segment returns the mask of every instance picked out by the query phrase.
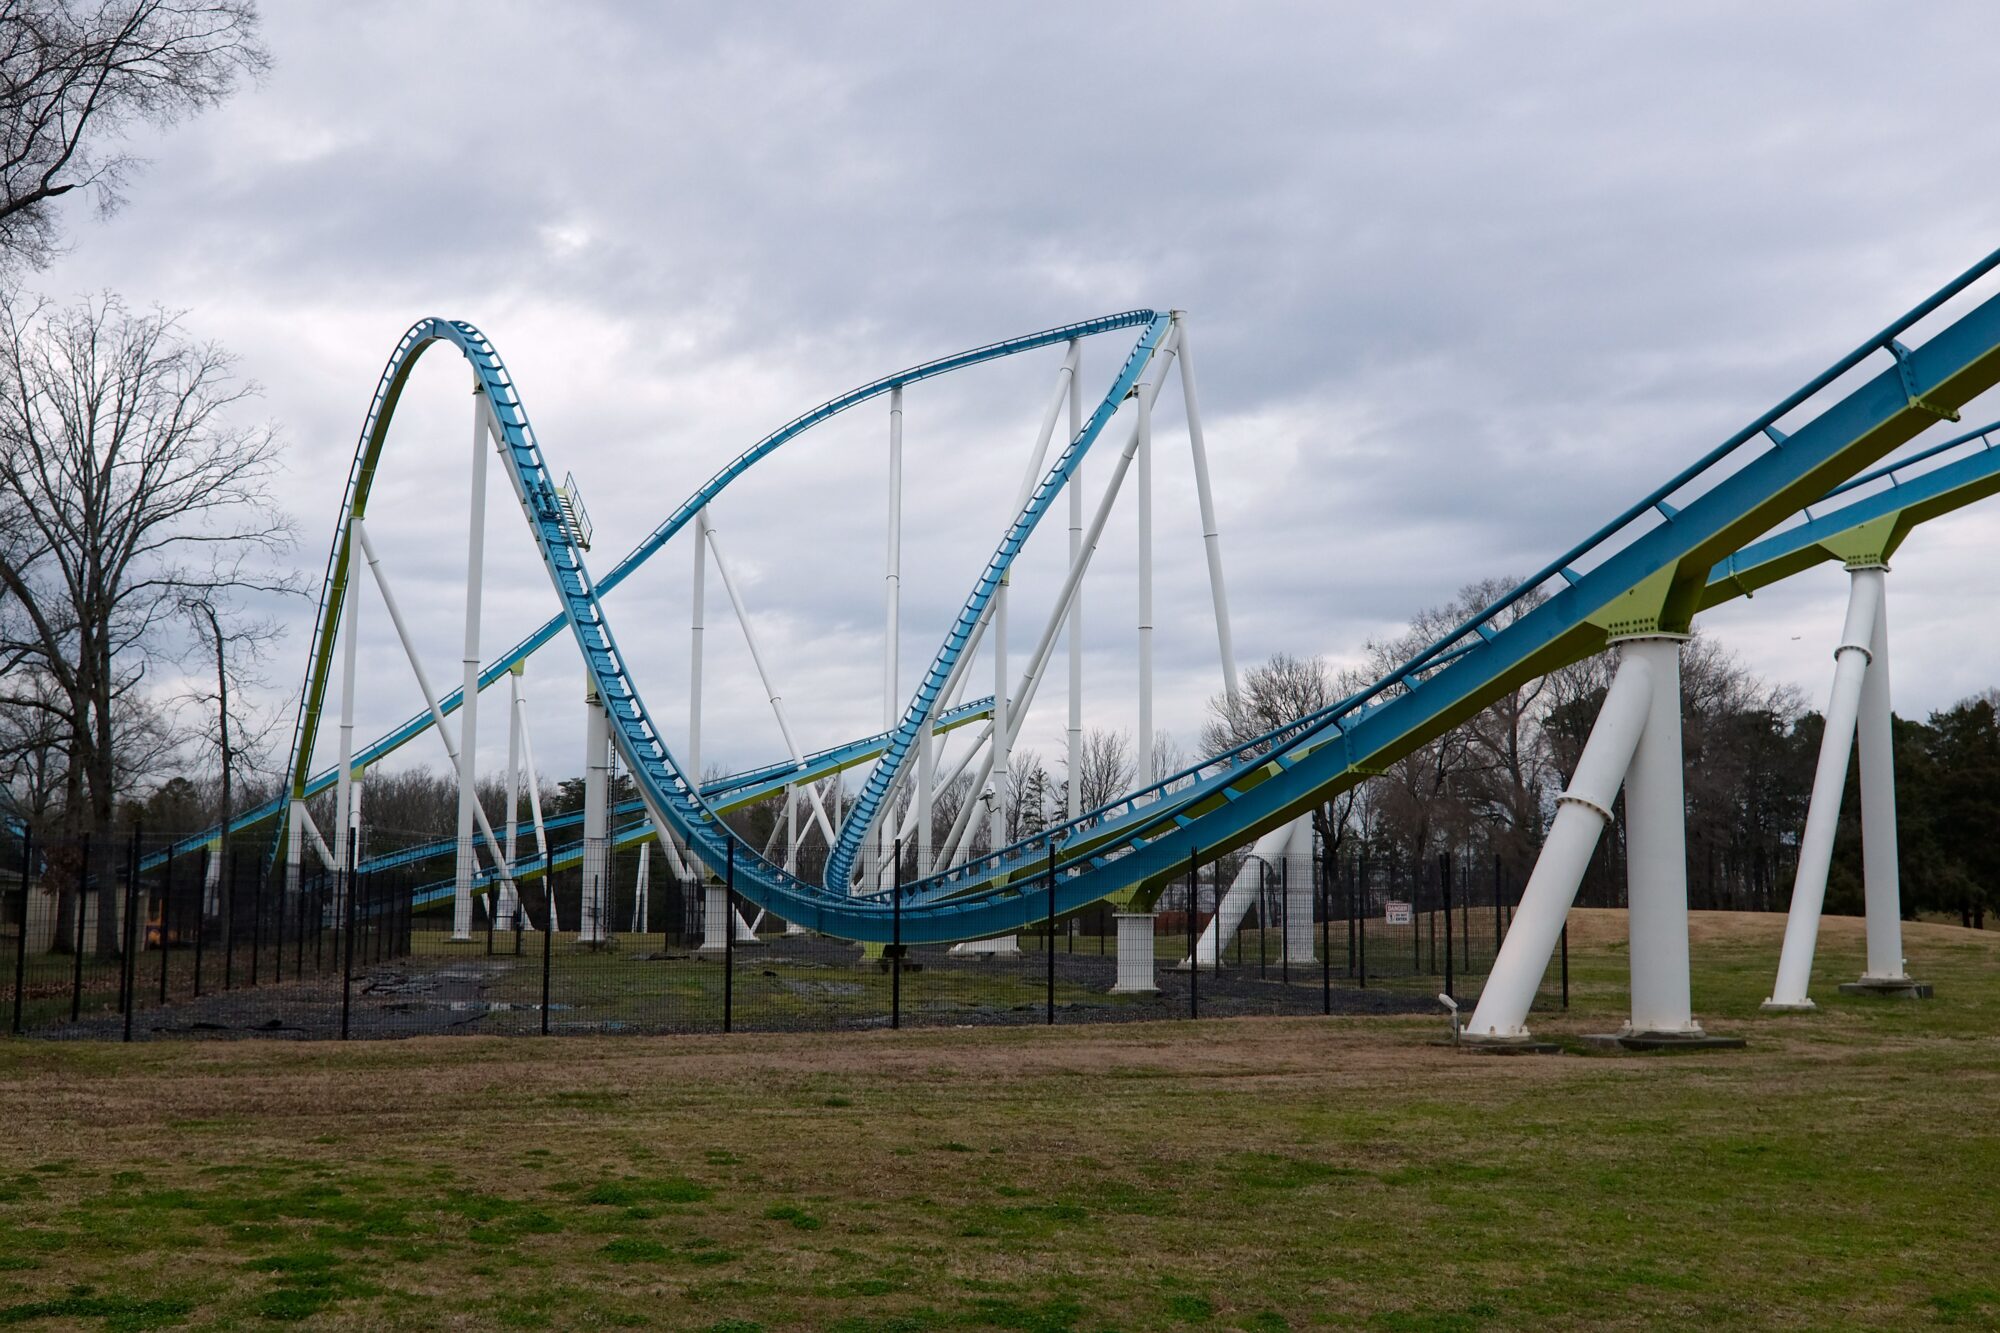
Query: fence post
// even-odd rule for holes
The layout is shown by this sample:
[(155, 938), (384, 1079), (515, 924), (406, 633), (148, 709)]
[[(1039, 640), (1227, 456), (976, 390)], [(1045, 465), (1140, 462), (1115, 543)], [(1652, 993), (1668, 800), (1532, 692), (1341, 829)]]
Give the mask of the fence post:
[[(281, 882), (278, 894), (275, 935), (274, 968), (273, 976), (274, 984), (283, 984), (283, 953), (286, 904), (290, 882), (289, 875), (286, 880)], [(303, 886), (305, 874), (302, 862), (298, 881), (299, 887)]]
[(722, 1031), (728, 1034), (736, 1005), (736, 839), (730, 839), (730, 848), (724, 860), (722, 875)]
[(30, 879), (32, 874), (33, 833), (24, 827), (21, 854), (21, 912), (16, 952), (11, 1032), (17, 1036), (22, 1030), (26, 948), (30, 907)]
[(128, 856), (127, 881), (121, 969), (122, 990), (125, 998), (122, 1040), (129, 1043), (132, 1034), (133, 1012), (136, 1008), (136, 948), (133, 942), (133, 933), (135, 924), (139, 857), (141, 833), (136, 824), (132, 834)]
[(226, 878), (224, 893), (225, 927), (224, 932), (225, 958), (225, 994), (231, 989), (233, 984), (234, 932), (236, 921), (235, 903), (237, 883), (240, 876), (240, 850), (232, 849), (228, 862), (221, 872)]
[(159, 935), (160, 946), (159, 993), (160, 1004), (164, 1006), (168, 1002), (169, 990), (168, 960), (169, 956), (170, 903), (173, 884), (173, 850), (170, 842), (162, 869), (161, 904)]
[(253, 988), (258, 984), (261, 948), (262, 907), (267, 873), (261, 870), (253, 877), (252, 956), (250, 962), (250, 984)]
[(1198, 850), (1191, 850), (1189, 860), (1187, 927), (1189, 947), (1190, 1007), (1190, 1018), (1198, 1018), (1198, 977), (1199, 973), (1197, 916), (1198, 904)]
[(197, 865), (197, 902), (193, 986), (195, 998), (200, 998), (202, 991), (204, 946), (206, 930), (206, 914), (207, 870), (212, 855), (205, 844), (201, 849)]
[(1320, 879), (1321, 945), (1323, 1000), (1323, 1014), (1330, 1016), (1331, 1010), (1330, 919), (1331, 891), (1331, 858), (1323, 848), (1319, 858)]
[(1356, 913), (1357, 939), (1359, 950), (1359, 960), (1358, 975), (1360, 988), (1365, 989), (1367, 984), (1366, 963), (1366, 924), (1369, 906), (1367, 888), (1367, 864), (1365, 850), (1357, 857), (1356, 888), (1357, 909)]
[(1448, 852), (1440, 856), (1440, 880), (1444, 911), (1445, 943), (1444, 992), (1448, 997), (1454, 994), (1453, 976), (1452, 869), (1452, 858)]
[(900, 987), (902, 971), (901, 907), (903, 858), (902, 853), (902, 838), (895, 839), (895, 868), (892, 877), (892, 940), (891, 957), (892, 1005), (891, 1030), (900, 1029)]
[[(81, 999), (91, 859), (90, 854), (90, 835), (85, 833), (82, 840), (82, 855), (77, 886), (77, 908), (73, 955), (73, 985), (70, 1021), (74, 1023), (80, 1020), (80, 1003)], [(99, 911), (104, 910), (100, 901)]]
[(1566, 921), (1560, 935), (1561, 977), (1562, 996), (1561, 1001), (1562, 1011), (1566, 1013), (1569, 1008), (1569, 977), (1567, 927)]
[(1503, 875), (1500, 855), (1495, 853), (1493, 860), (1494, 955), (1496, 959), (1503, 940), (1504, 933), (1502, 900), (1503, 896)]
[(1045, 997), (1046, 1025), (1053, 1026), (1055, 1019), (1055, 967), (1054, 930), (1056, 922), (1056, 842), (1051, 834), (1048, 846), (1047, 879), (1047, 914), (1048, 918)]

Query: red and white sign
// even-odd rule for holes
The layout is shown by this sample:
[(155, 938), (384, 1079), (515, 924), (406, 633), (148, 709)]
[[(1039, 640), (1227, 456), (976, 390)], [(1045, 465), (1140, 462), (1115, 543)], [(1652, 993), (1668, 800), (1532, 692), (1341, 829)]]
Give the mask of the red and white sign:
[(1385, 924), (1392, 926), (1407, 926), (1413, 923), (1412, 904), (1406, 901), (1390, 900), (1385, 905)]

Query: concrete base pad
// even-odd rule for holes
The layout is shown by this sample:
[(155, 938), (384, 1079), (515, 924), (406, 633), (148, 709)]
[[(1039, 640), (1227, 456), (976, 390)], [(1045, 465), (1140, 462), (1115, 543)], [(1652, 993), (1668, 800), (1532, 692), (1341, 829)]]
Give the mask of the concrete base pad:
[(1864, 977), (1855, 982), (1842, 984), (1838, 987), (1840, 994), (1879, 996), (1895, 998), (1929, 999), (1934, 997), (1933, 985), (1908, 978), (1872, 978)]
[(1760, 1004), (1760, 1011), (1767, 1013), (1812, 1013), (1817, 1011), (1817, 1006), (1810, 999), (1800, 1003), (1786, 1003), (1768, 999)]
[(1513, 1037), (1475, 1037), (1468, 1034), (1462, 1034), (1456, 1043), (1446, 1039), (1436, 1044), (1455, 1045), (1459, 1049), (1477, 1054), (1500, 1055), (1556, 1055), (1561, 1053), (1561, 1047), (1556, 1043), (1527, 1036)]
[(1621, 1032), (1585, 1035), (1580, 1039), (1588, 1045), (1601, 1049), (1620, 1049), (1639, 1052), (1731, 1050), (1745, 1048), (1746, 1042), (1744, 1038), (1703, 1033), (1647, 1032)]
[(1106, 993), (1113, 994), (1158, 994), (1160, 989), (1156, 986), (1129, 986), (1115, 985)]

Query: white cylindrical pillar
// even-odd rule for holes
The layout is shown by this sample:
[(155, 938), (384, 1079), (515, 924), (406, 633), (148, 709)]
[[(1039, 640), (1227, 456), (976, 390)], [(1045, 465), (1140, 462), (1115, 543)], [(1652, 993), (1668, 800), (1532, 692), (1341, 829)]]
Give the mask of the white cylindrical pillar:
[[(1195, 954), (1204, 970), (1213, 970), (1233, 940), (1250, 905), (1257, 900), (1260, 889), (1283, 857), (1292, 837), (1293, 825), (1288, 824), (1266, 833), (1257, 840), (1226, 891), (1208, 925), (1197, 938)], [(1187, 967), (1187, 959), (1182, 959), (1181, 967)]]
[(1219, 651), (1224, 680), (1225, 704), (1233, 718), (1239, 708), (1240, 696), (1227, 594), (1220, 553), (1219, 526), (1216, 517), (1185, 312), (1173, 311), (1177, 335), (1178, 371), (1181, 383), (1210, 583)]
[[(1080, 585), (1072, 594), (1067, 629), (1068, 686), (1066, 816), (1073, 820), (1081, 814), (1081, 794), (1083, 666), (1083, 594)], [(1069, 531), (1069, 555), (1072, 568), (1080, 564), (1084, 547), (1083, 463), (1080, 458), (1073, 470), (1068, 485)], [(1068, 386), (1069, 438), (1072, 443), (1082, 434), (1083, 404), (1078, 388), (1080, 376), (1080, 345), (1071, 343), (1072, 371)]]
[(994, 696), (993, 731), (991, 744), (992, 766), (990, 781), (993, 797), (990, 806), (989, 851), (997, 851), (1007, 843), (1006, 837), (1009, 782), (1011, 712), (1007, 695), (1011, 683), (1008, 679), (1008, 582), (1004, 574), (993, 597), (992, 647), (994, 663)]
[(729, 946), (724, 932), (729, 911), (727, 900), (727, 886), (719, 881), (711, 881), (704, 886), (703, 938), (699, 951), (720, 954)]
[(1647, 722), (1654, 687), (1651, 664), (1641, 656), (1623, 654), (1568, 788), (1558, 800), (1557, 811), (1510, 927), (1465, 1033), (1473, 1038), (1526, 1039), (1526, 1018), (1567, 918), (1577, 890)]
[(1878, 584), (1876, 616), (1870, 642), (1870, 657), (1858, 702), (1857, 739), (1859, 754), (1867, 949), (1865, 981), (1898, 981), (1907, 979), (1902, 939), (1886, 590), (1886, 566), (1854, 570), (1854, 580), (1866, 578)]
[(460, 760), (458, 767), (457, 851), (452, 939), (465, 940), (472, 938), (472, 882), (478, 868), (475, 841), (477, 717), (486, 477), (487, 407), (483, 384), (476, 379), (473, 392), (474, 417), (461, 687)]
[(1658, 634), (1622, 641), (1623, 660), (1645, 660), (1652, 684), (1648, 716), (1626, 777), (1629, 959), (1631, 978), (1631, 1034), (1700, 1035), (1701, 1029), (1692, 1017), (1686, 872), (1684, 770), (1681, 722), (1680, 658), (1683, 636)]
[(1117, 976), (1111, 993), (1152, 993), (1158, 990), (1155, 978), (1154, 942), (1154, 915), (1149, 913), (1116, 913), (1115, 917), (1117, 934)]
[(610, 752), (608, 716), (594, 687), (587, 692), (585, 704), (586, 737), (585, 742), (585, 812), (578, 941), (587, 944), (601, 944), (608, 938), (609, 868), (608, 803)]
[(698, 794), (702, 782), (701, 761), (701, 730), (705, 578), (707, 555), (708, 515), (705, 507), (696, 513), (694, 520), (695, 532), (691, 589), (688, 746), (686, 779)]
[(512, 876), (518, 857), (518, 810), (520, 793), (521, 705), (519, 682), (522, 664), (518, 663), (508, 672), (509, 706), (508, 747), (504, 854), (509, 876), (501, 887), (494, 925), (497, 930), (512, 931), (515, 927), (518, 899)]
[[(1136, 387), (1135, 397), (1137, 438), (1136, 477), (1138, 592), (1138, 720), (1136, 788), (1144, 789), (1155, 781), (1154, 766), (1153, 679), (1153, 553), (1151, 393), (1149, 384), (1142, 379)], [(1148, 373), (1163, 374), (1163, 368), (1154, 365)]]
[(1290, 838), (1285, 850), (1283, 865), (1284, 916), (1283, 927), (1286, 961), (1293, 966), (1315, 963), (1314, 829), (1311, 815), (1298, 817), (1290, 827)]
[(1765, 1008), (1780, 1010), (1811, 1008), (1810, 976), (1851, 748), (1855, 738), (1860, 699), (1869, 663), (1869, 644), (1873, 636), (1882, 586), (1878, 571), (1855, 570), (1850, 579), (1850, 598), (1840, 643), (1835, 652), (1836, 666), (1804, 832), (1801, 836), (1798, 863), (1776, 982)]
[(352, 844), (355, 810), (352, 764), (357, 664), (358, 611), (361, 587), (357, 565), (358, 552), (350, 529), (347, 579), (345, 589), (342, 633), (342, 669), (338, 769), (336, 783), (335, 893), (330, 907), (335, 921), (344, 921), (347, 881), (351, 867), (359, 860), (358, 851)]

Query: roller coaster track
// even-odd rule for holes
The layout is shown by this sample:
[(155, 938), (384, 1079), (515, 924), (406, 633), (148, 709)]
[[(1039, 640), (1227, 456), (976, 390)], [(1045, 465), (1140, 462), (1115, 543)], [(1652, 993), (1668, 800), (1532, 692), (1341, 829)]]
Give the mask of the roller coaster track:
[[(1858, 474), (2000, 380), (2000, 298), (1989, 297), (1947, 320), (1940, 308), (2000, 263), (1999, 253), (1976, 265), (1616, 517), (1599, 531), (1368, 687), (1292, 725), (1236, 747), (1035, 837), (906, 886), (901, 929), (907, 943), (954, 940), (1009, 932), (1047, 912), (1043, 876), (1053, 876), (1055, 909), (1063, 914), (1119, 893), (1154, 894), (1192, 862), (1250, 842), (1466, 719), (1506, 690), (1630, 634), (1684, 632), (1700, 609), (1816, 562), (1814, 525), (1850, 522), (1865, 505), (1889, 546), (1958, 492), (1995, 485), (1981, 452), (1906, 481), (1898, 468), (1864, 479)], [(818, 885), (788, 873), (736, 838), (661, 741), (620, 652), (600, 598), (748, 467), (816, 421), (918, 377), (924, 366), (832, 400), (761, 442), (717, 474), (599, 583), (591, 579), (523, 406), (495, 349), (472, 325), (429, 318), (410, 328), (389, 360), (366, 421), (332, 551), (297, 735), (291, 793), (304, 796), (316, 780), (307, 774), (349, 567), (349, 518), (362, 513), (397, 399), (417, 358), (434, 343), (451, 343), (466, 357), (485, 392), (504, 463), (563, 612), (481, 675), (489, 680), (567, 628), (608, 711), (615, 744), (646, 802), (708, 867), (729, 869), (741, 894), (780, 917), (826, 934), (882, 942), (892, 930), (886, 894), (849, 892), (851, 862), (1014, 557), (1149, 367), (1171, 352), (1172, 319), (1138, 310), (930, 363), (931, 373), (1116, 327), (1141, 330), (1109, 392), (1016, 513), (877, 761)], [(1835, 493), (1851, 495), (1839, 508), (1768, 536), (1780, 522)], [(1942, 325), (1917, 342), (1912, 329), (1936, 312)], [(1957, 483), (1923, 484), (1954, 467), (1963, 473)]]
[[(2000, 425), (1996, 420), (1844, 482), (1815, 504), (1802, 509), (1788, 526), (1737, 551), (1712, 567), (1699, 606), (1703, 611), (1754, 592), (1821, 564), (1848, 560), (1860, 548), (1887, 561), (1918, 524), (1946, 515), (2000, 491), (2000, 449), (1992, 444)], [(810, 770), (803, 775), (782, 762), (706, 784), (702, 795), (724, 814), (770, 796), (790, 781), (809, 780), (831, 770), (822, 765), (838, 756), (845, 768), (878, 756), (888, 736), (883, 733), (809, 757)], [(611, 813), (627, 820), (613, 834), (614, 846), (627, 847), (658, 835), (641, 801), (617, 805)], [(363, 870), (385, 869), (450, 856), (457, 844), (446, 838), (367, 860)], [(546, 866), (538, 856), (519, 860), (513, 867), (517, 880), (575, 866), (583, 859), (581, 841), (552, 849)], [(990, 700), (980, 700), (939, 718), (939, 731), (990, 713)], [(413, 891), (418, 905), (442, 900), (453, 891), (448, 879)], [(581, 824), (580, 811), (548, 819), (546, 827), (551, 833)], [(480, 874), (482, 885), (496, 877), (490, 866)]]

